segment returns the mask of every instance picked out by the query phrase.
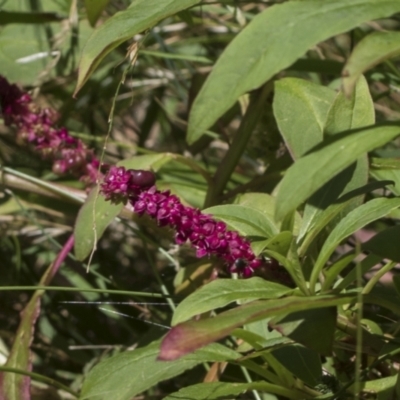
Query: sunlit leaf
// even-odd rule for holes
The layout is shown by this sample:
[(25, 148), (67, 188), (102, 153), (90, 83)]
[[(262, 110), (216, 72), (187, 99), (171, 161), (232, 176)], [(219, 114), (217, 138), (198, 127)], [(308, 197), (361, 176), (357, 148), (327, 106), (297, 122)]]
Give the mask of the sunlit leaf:
[(301, 158), (294, 164), (288, 170), (280, 184), (279, 191), (277, 197), (276, 219), (281, 219), (289, 212), (296, 208), (319, 189), (330, 179), (357, 160), (361, 155), (385, 144), (396, 137), (400, 134), (400, 127), (388, 125), (386, 126), (376, 126), (349, 132), (341, 135), (335, 135), (336, 140), (329, 142), (312, 152)]
[(255, 17), (235, 38), (227, 47), (218, 60), (196, 99), (191, 110), (189, 121), (188, 142), (193, 143), (225, 113), (236, 101), (243, 94), (259, 87), (271, 78), (276, 73), (292, 64), (312, 47), (321, 41), (357, 26), (372, 19), (382, 18), (400, 11), (400, 3), (391, 0), (326, 0), (322, 2), (318, 0), (306, 0), (304, 1), (292, 1), (270, 6), (266, 10)]
[(235, 301), (241, 300), (260, 299), (270, 299), (280, 297), (293, 291), (285, 286), (272, 282), (266, 281), (257, 277), (244, 280), (219, 279), (204, 286), (183, 300), (175, 310), (171, 324), (174, 326), (195, 316), (227, 305)]
[(350, 95), (353, 90), (356, 83), (360, 76), (366, 71), (376, 65), (386, 60), (400, 55), (400, 32), (375, 32), (368, 35), (361, 40), (353, 50), (344, 67), (342, 72), (343, 80), (343, 87), (346, 95)]

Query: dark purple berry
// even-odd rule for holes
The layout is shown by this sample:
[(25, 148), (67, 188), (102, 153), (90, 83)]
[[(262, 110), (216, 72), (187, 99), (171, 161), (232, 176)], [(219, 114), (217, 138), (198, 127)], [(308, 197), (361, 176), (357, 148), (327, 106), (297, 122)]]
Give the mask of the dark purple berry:
[(140, 187), (149, 187), (154, 185), (156, 180), (155, 175), (151, 171), (143, 170), (129, 170), (129, 171), (131, 175), (131, 183)]

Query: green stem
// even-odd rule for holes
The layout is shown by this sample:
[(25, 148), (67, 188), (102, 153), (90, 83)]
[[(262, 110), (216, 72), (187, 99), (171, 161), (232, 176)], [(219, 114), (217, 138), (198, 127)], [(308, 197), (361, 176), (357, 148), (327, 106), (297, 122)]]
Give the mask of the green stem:
[(83, 292), (89, 292), (105, 294), (104, 293), (110, 294), (132, 296), (148, 297), (159, 298), (165, 298), (166, 296), (165, 294), (157, 293), (151, 293), (132, 291), (117, 290), (103, 289), (91, 289), (87, 288), (67, 287), (45, 286), (0, 286), (0, 291), (34, 291), (38, 290), (51, 291), (60, 291)]
[(35, 380), (52, 386), (60, 389), (64, 391), (69, 393), (75, 397), (78, 398), (79, 395), (68, 387), (57, 381), (51, 378), (35, 373), (15, 368), (8, 367), (4, 366), (0, 366), (0, 371), (2, 371), (10, 373), (16, 373), (16, 374), (28, 376)]
[(248, 141), (262, 114), (265, 102), (272, 89), (272, 83), (267, 83), (257, 94), (256, 96), (252, 96), (250, 103), (230, 147), (216, 172), (214, 176), (213, 182), (209, 187), (205, 202), (205, 207), (209, 207), (217, 203), (219, 197), (223, 192), (246, 147)]
[(369, 294), (375, 285), (383, 276), (385, 274), (395, 267), (396, 263), (392, 261), (391, 261), (381, 268), (369, 281), (365, 286), (361, 293), (364, 295)]

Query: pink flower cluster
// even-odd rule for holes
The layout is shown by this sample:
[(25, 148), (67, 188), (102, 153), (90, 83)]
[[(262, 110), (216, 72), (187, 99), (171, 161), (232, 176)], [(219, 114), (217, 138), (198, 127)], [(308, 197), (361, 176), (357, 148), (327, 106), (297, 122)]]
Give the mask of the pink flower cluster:
[(235, 272), (244, 277), (252, 276), (255, 270), (262, 265), (263, 261), (254, 254), (250, 246), (250, 242), (234, 231), (228, 231), (226, 224), (220, 221), (216, 221), (211, 215), (204, 214), (198, 209), (183, 205), (177, 197), (168, 191), (160, 191), (154, 186), (155, 180), (154, 174), (149, 171), (135, 170), (127, 170), (123, 167), (112, 166), (104, 178), (101, 188), (102, 193), (106, 199), (116, 203), (121, 202), (125, 204), (129, 202), (133, 207), (135, 212), (141, 215), (146, 214), (156, 220), (159, 226), (169, 226), (175, 230), (175, 240), (178, 245), (189, 241), (196, 248), (196, 257), (215, 255), (223, 259), (228, 267), (229, 272)]
[(4, 77), (0, 76), (0, 105), (5, 124), (15, 126), (17, 130), (17, 139), (20, 143), (31, 144), (42, 157), (53, 162), (52, 167), (53, 172), (60, 175), (68, 173), (78, 176), (87, 184), (94, 183), (98, 177), (99, 160), (95, 156), (93, 150), (87, 148), (82, 141), (71, 136), (66, 128), (53, 128), (58, 119), (58, 114), (50, 108), (40, 109), (33, 103), (29, 94), (23, 92), (15, 85), (8, 82)]

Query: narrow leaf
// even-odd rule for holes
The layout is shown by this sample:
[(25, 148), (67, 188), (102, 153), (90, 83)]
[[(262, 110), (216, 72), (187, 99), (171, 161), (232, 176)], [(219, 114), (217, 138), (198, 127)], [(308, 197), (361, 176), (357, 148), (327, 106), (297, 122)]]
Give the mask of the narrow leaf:
[(245, 280), (220, 279), (212, 282), (204, 286), (183, 300), (178, 306), (174, 313), (171, 325), (174, 326), (195, 316), (215, 309), (223, 307), (237, 300), (264, 299), (270, 299), (280, 297), (291, 292), (293, 290), (282, 285), (272, 282), (266, 281), (257, 277)]
[(357, 44), (345, 65), (342, 73), (343, 79), (343, 86), (345, 93), (349, 96), (353, 90), (358, 79), (365, 71), (386, 60), (400, 55), (400, 32), (375, 32), (368, 35)]
[(372, 19), (382, 18), (400, 11), (400, 3), (393, 0), (318, 0), (306, 0), (302, 1), (291, 1), (269, 7), (265, 11), (258, 15), (238, 34), (221, 55), (194, 102), (190, 115), (187, 141), (191, 144), (216, 122), (218, 118), (234, 104), (239, 97), (247, 92), (259, 87), (278, 72), (292, 64), (312, 47), (318, 43), (340, 33), (345, 32), (359, 25)]
[(75, 96), (106, 55), (119, 45), (131, 38), (135, 35), (152, 27), (161, 20), (171, 15), (173, 15), (200, 2), (200, 0), (136, 0), (125, 10), (117, 13), (98, 28), (93, 33), (85, 44), (79, 66), (78, 80), (74, 95)]
[(342, 296), (293, 297), (295, 296), (279, 299), (255, 301), (222, 313), (214, 318), (210, 318), (197, 321), (191, 321), (180, 324), (172, 328), (170, 332), (165, 336), (162, 342), (159, 359), (166, 360), (175, 360), (201, 347), (218, 340), (228, 335), (235, 329), (245, 324), (270, 317), (285, 314), (306, 309), (312, 309), (350, 303), (355, 299), (355, 295), (348, 295)]
[(395, 209), (400, 207), (400, 198), (394, 198), (390, 199), (386, 198), (379, 198), (372, 200), (350, 212), (345, 218), (343, 218), (333, 230), (326, 240), (315, 263), (311, 276), (310, 283), (311, 288), (313, 288), (323, 267), (341, 241), (368, 224), (385, 216)]
[[(355, 131), (351, 131), (346, 134), (340, 135), (338, 139), (328, 143), (300, 159), (293, 165), (288, 170), (281, 182), (277, 198), (276, 218), (281, 219), (289, 212), (295, 209), (321, 187), (330, 179), (357, 160), (361, 155), (385, 144), (396, 137), (400, 134), (400, 127), (390, 125), (385, 126), (376, 126)], [(307, 180), (303, 180), (306, 175)]]
[(76, 258), (82, 262), (91, 252), (95, 244), (95, 239), (99, 240), (107, 227), (121, 211), (123, 207), (123, 204), (114, 205), (110, 201), (106, 201), (103, 196), (99, 193), (97, 188), (94, 188), (89, 194), (85, 202), (79, 211), (74, 228), (75, 242), (74, 250)]
[(101, 362), (90, 371), (83, 384), (80, 400), (106, 400), (110, 399), (117, 400), (130, 400), (140, 393), (159, 383), (161, 381), (172, 378), (193, 367), (204, 362), (220, 362), (239, 358), (240, 354), (219, 344), (213, 344), (192, 354), (187, 356), (176, 362), (162, 362), (157, 360), (157, 356), (159, 351), (160, 342), (156, 341), (145, 347), (131, 351), (127, 351), (111, 357)]

